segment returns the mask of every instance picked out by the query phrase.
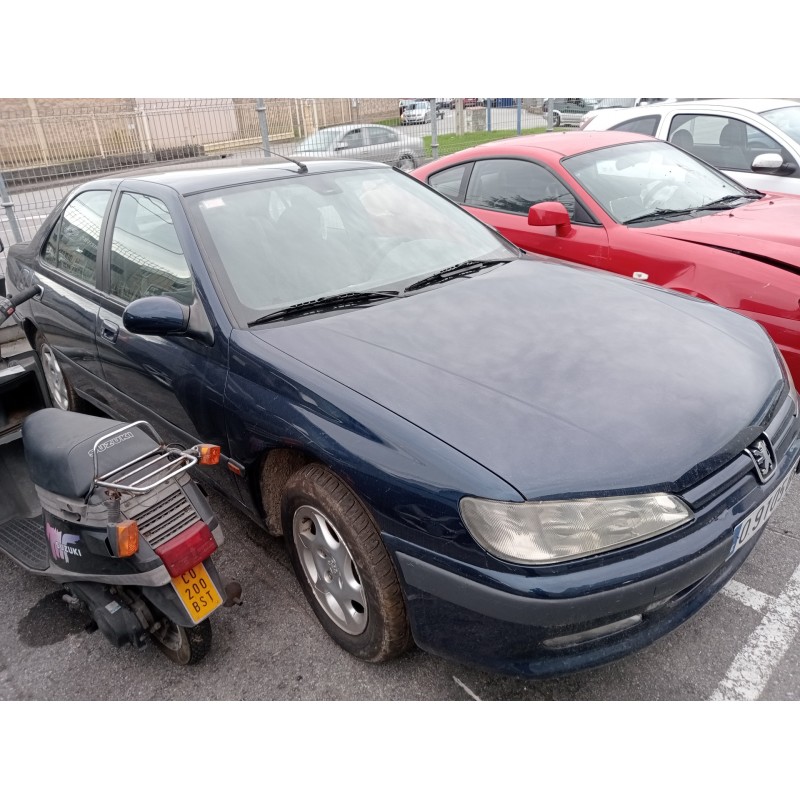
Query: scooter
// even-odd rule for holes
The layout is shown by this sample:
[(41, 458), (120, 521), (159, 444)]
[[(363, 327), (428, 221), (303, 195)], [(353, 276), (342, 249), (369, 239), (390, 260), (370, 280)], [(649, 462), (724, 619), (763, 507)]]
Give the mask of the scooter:
[[(99, 630), (116, 646), (130, 645), (140, 650), (151, 640), (173, 661), (182, 665), (197, 664), (211, 647), (210, 616), (222, 607), (241, 603), (241, 585), (222, 579), (210, 557), (223, 542), (222, 530), (201, 489), (187, 473), (194, 466), (218, 463), (220, 447), (203, 443), (185, 450), (165, 444), (148, 422), (123, 422), (49, 407), (47, 389), (36, 353), (28, 352), (7, 360), (0, 355), (0, 550), (29, 572), (60, 583), (67, 602), (92, 614), (88, 630)], [(43, 291), (37, 285), (11, 298), (0, 298), (0, 320), (12, 315), (16, 306)]]

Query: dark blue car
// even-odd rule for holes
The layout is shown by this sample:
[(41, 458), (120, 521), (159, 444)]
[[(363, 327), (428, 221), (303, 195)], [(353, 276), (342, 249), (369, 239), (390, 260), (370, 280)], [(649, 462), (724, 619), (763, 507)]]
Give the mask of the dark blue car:
[(11, 292), (39, 282), (45, 292), (21, 309), (22, 326), (43, 360), (54, 403), (64, 408), (94, 407), (121, 417), (149, 420), (170, 441), (219, 443), (224, 457), (214, 483), (269, 533), (285, 536), (296, 573), (321, 624), (343, 648), (364, 661), (388, 661), (411, 645), (489, 669), (525, 676), (547, 676), (595, 666), (632, 652), (676, 627), (710, 599), (746, 559), (797, 468), (800, 450), (797, 396), (775, 347), (757, 323), (722, 308), (603, 272), (524, 254), (453, 203), (405, 174), (375, 163), (325, 161), (197, 169), (95, 180), (72, 192), (51, 214), (31, 243), (9, 250), (7, 274)]

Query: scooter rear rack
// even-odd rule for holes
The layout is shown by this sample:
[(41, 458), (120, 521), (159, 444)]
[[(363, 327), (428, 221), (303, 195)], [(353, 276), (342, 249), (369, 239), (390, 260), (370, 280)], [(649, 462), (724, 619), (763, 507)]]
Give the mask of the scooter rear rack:
[[(92, 452), (94, 467), (94, 476), (93, 485), (137, 495), (149, 492), (185, 472), (198, 463), (198, 458), (191, 450), (185, 451), (166, 445), (160, 438), (152, 426), (144, 421), (138, 421), (119, 428), (102, 436), (95, 442)], [(153, 449), (103, 475), (98, 475), (98, 446), (112, 439), (135, 427), (141, 428), (158, 443)]]

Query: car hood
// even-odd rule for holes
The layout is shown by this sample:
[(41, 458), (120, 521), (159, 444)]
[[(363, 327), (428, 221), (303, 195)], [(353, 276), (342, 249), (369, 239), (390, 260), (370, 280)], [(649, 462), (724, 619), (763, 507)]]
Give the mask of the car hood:
[(765, 425), (767, 413), (785, 386), (771, 343), (759, 326), (742, 316), (710, 304), (593, 269), (545, 260), (524, 259), (377, 305), (271, 325), (254, 331), (254, 335), (422, 428), (506, 480), (527, 499), (651, 490), (681, 491), (729, 461), (756, 437), (753, 426)]
[(800, 227), (796, 224), (800, 216), (800, 197), (772, 194), (746, 205), (692, 219), (641, 229), (645, 234), (691, 242), (700, 245), (739, 252), (757, 258), (800, 269)]

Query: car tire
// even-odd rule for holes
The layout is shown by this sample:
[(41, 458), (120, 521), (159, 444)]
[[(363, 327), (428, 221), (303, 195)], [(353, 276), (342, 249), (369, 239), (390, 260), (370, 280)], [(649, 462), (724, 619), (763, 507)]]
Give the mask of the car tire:
[(308, 601), (323, 628), (340, 647), (360, 660), (374, 663), (385, 662), (402, 654), (412, 643), (401, 586), (390, 557), (381, 540), (379, 530), (363, 503), (333, 472), (318, 464), (310, 464), (295, 472), (285, 486), (282, 501), (283, 528), (291, 562)]
[(52, 403), (57, 408), (68, 411), (75, 411), (82, 412), (87, 410), (88, 405), (77, 395), (63, 372), (53, 349), (41, 332), (37, 332), (35, 339), (35, 348), (40, 360), (45, 379)]
[(407, 172), (413, 170), (416, 166), (416, 162), (414, 158), (408, 154), (404, 154), (397, 161), (395, 166), (402, 171)]

